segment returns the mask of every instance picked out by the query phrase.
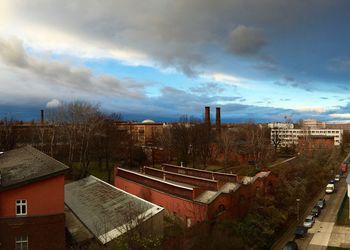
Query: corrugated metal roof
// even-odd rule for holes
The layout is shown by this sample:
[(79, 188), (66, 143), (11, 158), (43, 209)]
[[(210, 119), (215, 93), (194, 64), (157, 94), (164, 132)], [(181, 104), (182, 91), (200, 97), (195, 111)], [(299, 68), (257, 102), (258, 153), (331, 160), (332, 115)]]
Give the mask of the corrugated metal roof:
[(31, 146), (26, 146), (20, 148), (8, 151), (0, 155), (0, 168), (1, 178), (0, 189), (9, 187), (14, 185), (18, 185), (22, 183), (28, 183), (47, 176), (54, 175), (61, 172), (69, 169), (69, 167), (51, 157), (36, 149)]
[(88, 229), (104, 244), (124, 233), (128, 225), (134, 220), (141, 217), (145, 219), (145, 217), (150, 217), (162, 211), (163, 208), (130, 194), (111, 185), (93, 176), (90, 176), (83, 179), (65, 185), (65, 203)]

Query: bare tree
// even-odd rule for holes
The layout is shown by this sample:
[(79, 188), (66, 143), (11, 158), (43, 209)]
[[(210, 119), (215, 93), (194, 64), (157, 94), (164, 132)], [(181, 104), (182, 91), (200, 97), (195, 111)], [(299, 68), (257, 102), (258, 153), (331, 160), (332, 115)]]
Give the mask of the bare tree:
[(1, 120), (0, 121), (0, 151), (5, 151), (13, 149), (16, 147), (17, 139), (18, 135), (15, 126), (16, 126), (16, 122), (14, 119), (5, 117)]
[(234, 132), (229, 130), (230, 129), (224, 129), (226, 130), (222, 130), (220, 137), (220, 145), (222, 150), (224, 154), (224, 167), (226, 168), (228, 164), (228, 158), (229, 154), (232, 150), (235, 142), (236, 137)]
[(82, 178), (87, 175), (90, 162), (90, 154), (91, 145), (90, 145), (92, 138), (101, 125), (99, 105), (93, 105), (87, 102), (81, 101), (74, 101), (76, 102), (66, 103), (51, 112), (56, 112), (55, 116), (57, 126), (59, 126), (64, 137), (68, 145), (68, 158), (67, 162), (70, 167), (75, 160), (79, 163), (79, 177)]

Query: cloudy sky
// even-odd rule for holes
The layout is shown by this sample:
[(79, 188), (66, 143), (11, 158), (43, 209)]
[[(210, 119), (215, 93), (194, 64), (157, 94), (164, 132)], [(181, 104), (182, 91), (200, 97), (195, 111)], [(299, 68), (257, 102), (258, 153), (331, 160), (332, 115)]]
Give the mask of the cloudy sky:
[(125, 118), (142, 120), (148, 118), (160, 121), (176, 120), (182, 114), (194, 115), (201, 118), (205, 106), (221, 106), (223, 119), (227, 121), (282, 121), (286, 116), (296, 121), (301, 118), (317, 119), (328, 121), (350, 118), (350, 0), (340, 0), (157, 0), (142, 1), (126, 0), (32, 0), (28, 1), (4, 0), (0, 2), (0, 116), (12, 116), (19, 119), (37, 119), (39, 109), (56, 106), (68, 101), (85, 100), (100, 104), (105, 111), (121, 112)]

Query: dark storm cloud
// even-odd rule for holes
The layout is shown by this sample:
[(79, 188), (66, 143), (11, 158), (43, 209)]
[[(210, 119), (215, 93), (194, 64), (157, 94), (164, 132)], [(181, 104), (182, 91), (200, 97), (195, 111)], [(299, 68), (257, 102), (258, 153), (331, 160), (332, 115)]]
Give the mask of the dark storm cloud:
[(65, 32), (103, 47), (129, 48), (144, 52), (163, 68), (173, 67), (191, 76), (195, 76), (204, 65), (212, 65), (217, 52), (229, 47), (235, 53), (241, 55), (257, 54), (270, 38), (263, 35), (268, 31), (275, 33), (297, 27), (311, 15), (317, 15), (328, 9), (336, 1), (326, 0), (292, 1), (284, 0), (223, 0), (219, 1), (205, 0), (188, 1), (184, 0), (173, 1), (169, 0), (161, 1), (111, 0), (101, 1), (88, 0), (34, 1), (16, 1), (15, 9), (23, 19), (38, 23)]
[(258, 29), (250, 27), (247, 27), (243, 25), (240, 25), (237, 27), (231, 32), (230, 37), (229, 49), (234, 53), (240, 55), (253, 55), (257, 54), (260, 50), (266, 43), (265, 39), (263, 36), (262, 32)]

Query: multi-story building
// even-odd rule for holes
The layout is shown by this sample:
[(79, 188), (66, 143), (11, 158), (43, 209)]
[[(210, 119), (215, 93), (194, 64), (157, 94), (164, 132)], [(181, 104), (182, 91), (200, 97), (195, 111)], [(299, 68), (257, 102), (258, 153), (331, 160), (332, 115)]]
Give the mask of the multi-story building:
[(65, 179), (64, 175), (69, 168), (64, 164), (59, 162), (38, 150), (30, 146), (24, 147), (12, 150), (0, 154), (0, 249), (30, 249), (34, 250), (39, 249), (65, 249), (65, 228), (64, 205), (64, 183)]
[(299, 129), (277, 128), (271, 128), (271, 140), (272, 144), (276, 144), (280, 147), (295, 145), (299, 145), (299, 142), (303, 141), (303, 143), (310, 142), (311, 144), (315, 143), (320, 146), (325, 145), (325, 146), (330, 145), (339, 146), (342, 141), (343, 129), (329, 129), (313, 128)]

